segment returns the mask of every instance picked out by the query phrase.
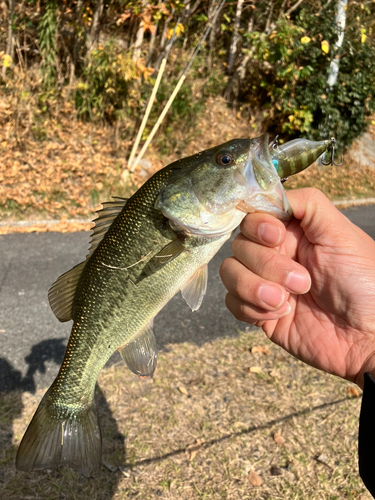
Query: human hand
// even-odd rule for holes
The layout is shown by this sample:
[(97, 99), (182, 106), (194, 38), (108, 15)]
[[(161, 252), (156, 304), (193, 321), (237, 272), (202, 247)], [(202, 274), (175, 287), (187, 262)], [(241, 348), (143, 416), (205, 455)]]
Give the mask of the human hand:
[(320, 191), (311, 188), (291, 191), (287, 193), (294, 215), (291, 221), (284, 223), (267, 214), (256, 213), (246, 216), (241, 225), (241, 233), (235, 238), (232, 248), (234, 257), (227, 258), (221, 265), (220, 274), (227, 291), (226, 305), (237, 319), (261, 327), (271, 340), (299, 359), (315, 367), (354, 382), (363, 388), (364, 373), (368, 371), (375, 377), (375, 241), (341, 214)]

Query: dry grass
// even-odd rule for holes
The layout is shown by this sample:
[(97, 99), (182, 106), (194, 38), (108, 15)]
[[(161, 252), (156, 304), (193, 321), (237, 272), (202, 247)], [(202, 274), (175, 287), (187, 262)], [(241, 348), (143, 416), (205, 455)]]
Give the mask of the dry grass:
[[(31, 394), (9, 393), (0, 399), (2, 486), (1, 500), (40, 499), (69, 499), (89, 500), (138, 498), (143, 500), (160, 498), (181, 500), (216, 499), (240, 500), (249, 499), (356, 499), (367, 500), (371, 499), (357, 473), (357, 427), (361, 399), (352, 384), (313, 369), (295, 360), (267, 340), (260, 331), (248, 330), (235, 336), (215, 341), (200, 347), (188, 344), (171, 345), (169, 351), (160, 354), (157, 371), (153, 379), (139, 379), (120, 364), (104, 370), (99, 377), (98, 403), (103, 434), (103, 465), (98, 478), (86, 479), (68, 469), (52, 472), (19, 473), (14, 470), (15, 451), (26, 425), (43, 393)], [(253, 346), (265, 346), (264, 352), (250, 352)], [(263, 484), (253, 487), (254, 477)]]

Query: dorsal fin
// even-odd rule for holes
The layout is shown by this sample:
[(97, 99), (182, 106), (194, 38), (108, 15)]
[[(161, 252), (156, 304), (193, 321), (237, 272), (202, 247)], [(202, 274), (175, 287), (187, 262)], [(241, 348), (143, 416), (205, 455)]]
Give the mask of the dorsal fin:
[(114, 197), (114, 201), (107, 202), (103, 203), (103, 209), (96, 212), (98, 218), (94, 219), (95, 226), (92, 228), (93, 232), (91, 236), (89, 252), (86, 258), (87, 259), (91, 256), (103, 238), (105, 234), (117, 216), (123, 209), (127, 201), (128, 200), (124, 198)]
[(73, 302), (77, 285), (87, 260), (93, 253), (103, 238), (108, 229), (116, 217), (121, 212), (127, 201), (126, 199), (115, 197), (114, 201), (103, 203), (103, 208), (97, 212), (98, 217), (94, 221), (95, 225), (91, 236), (89, 252), (85, 260), (69, 271), (60, 276), (51, 287), (48, 293), (48, 297), (51, 308), (56, 317), (62, 322), (68, 321), (72, 319), (72, 310)]

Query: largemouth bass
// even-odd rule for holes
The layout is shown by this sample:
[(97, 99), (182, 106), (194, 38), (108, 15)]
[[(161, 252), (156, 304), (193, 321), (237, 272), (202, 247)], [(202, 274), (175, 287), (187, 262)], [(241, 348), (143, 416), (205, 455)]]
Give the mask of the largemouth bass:
[(60, 321), (73, 320), (73, 326), (62, 365), (55, 380), (43, 398), (22, 440), (17, 454), (16, 465), (19, 470), (28, 471), (47, 468), (53, 469), (64, 463), (87, 477), (95, 474), (101, 464), (101, 438), (94, 400), (94, 388), (99, 373), (115, 350), (119, 350), (127, 366), (137, 375), (151, 375), (156, 368), (157, 350), (153, 326), (154, 317), (179, 290), (193, 311), (199, 308), (206, 290), (207, 280), (207, 264), (241, 222), (246, 213), (258, 211), (268, 212), (280, 218), (288, 219), (292, 214), (279, 177), (273, 164), (266, 135), (256, 139), (236, 139), (173, 163), (156, 173), (128, 200), (119, 199), (105, 204), (96, 220), (89, 253), (85, 261), (60, 277), (49, 290), (49, 298), (52, 310)]

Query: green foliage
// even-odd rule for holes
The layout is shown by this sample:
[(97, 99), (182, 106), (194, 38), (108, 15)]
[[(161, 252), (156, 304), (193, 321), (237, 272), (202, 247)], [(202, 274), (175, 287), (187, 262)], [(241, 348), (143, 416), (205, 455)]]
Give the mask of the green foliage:
[(57, 0), (47, 0), (44, 14), (41, 18), (38, 26), (39, 38), (39, 47), (42, 58), (41, 68), (43, 76), (43, 86), (45, 89), (49, 89), (56, 84), (57, 43), (56, 42), (58, 30), (57, 16), (58, 8), (58, 4)]
[(375, 111), (375, 92), (373, 84), (375, 77), (375, 46), (373, 36), (363, 37), (369, 22), (368, 16), (360, 6), (350, 5), (343, 45), (341, 49), (338, 81), (331, 89), (326, 85), (330, 63), (338, 54), (335, 44), (337, 37), (334, 27), (335, 5), (333, 1), (325, 10), (317, 13), (315, 8), (304, 4), (293, 19), (280, 17), (273, 32), (268, 37), (265, 33), (257, 32), (247, 34), (247, 51), (252, 50), (254, 63), (247, 76), (247, 82), (243, 88), (242, 99), (255, 102), (261, 108), (266, 109), (267, 129), (290, 137), (304, 135), (314, 139), (326, 138), (330, 135), (335, 135), (342, 147), (348, 147), (366, 128), (369, 116)]
[[(346, 147), (366, 128), (369, 116), (375, 111), (375, 41), (373, 22), (375, 11), (375, 2), (348, 4), (344, 43), (339, 54), (334, 46), (337, 39), (334, 22), (337, 1), (312, 0), (302, 3), (294, 10), (295, 0), (276, 1), (255, 0), (245, 3), (241, 15), (236, 56), (237, 73), (232, 76), (225, 75), (238, 3), (230, 2), (224, 5), (217, 20), (214, 35), (207, 38), (161, 129), (158, 140), (168, 142), (179, 127), (194, 129), (208, 96), (224, 92), (228, 102), (238, 104), (256, 117), (261, 110), (262, 127), (272, 133), (284, 134), (285, 138), (303, 135), (317, 139), (333, 135)], [(165, 36), (169, 39), (180, 15), (177, 37), (172, 49), (150, 121), (154, 123), (169, 97), (194, 47), (211, 21), (216, 4), (209, 0), (187, 3), (182, 0), (161, 1), (117, 0), (103, 3), (99, 18), (95, 14), (99, 2), (80, 2), (69, 0), (27, 0), (16, 3), (11, 20), (16, 50), (13, 57), (0, 51), (0, 62), (12, 61), (12, 72), (7, 72), (7, 86), (11, 89), (10, 80), (17, 77), (17, 71), (21, 66), (23, 75), (30, 74), (30, 88), (44, 117), (61, 100), (73, 100), (79, 116), (86, 120), (102, 120), (112, 123), (123, 117), (122, 124), (128, 131), (138, 127), (155, 80), (153, 69), (158, 68), (167, 44)], [(340, 59), (339, 79), (332, 89), (327, 88), (328, 71), (332, 60), (339, 55)], [(6, 30), (0, 31), (1, 46), (6, 47)], [(139, 47), (135, 49), (138, 34)], [(40, 86), (40, 71), (43, 77)]]
[(130, 91), (132, 84), (139, 77), (139, 69), (132, 60), (128, 52), (119, 49), (115, 42), (111, 40), (103, 46), (100, 46), (90, 53), (88, 62), (79, 81), (76, 86), (75, 101), (77, 111), (79, 116), (86, 119), (93, 120), (100, 118), (112, 122), (118, 117), (118, 113), (130, 106), (131, 95)]

